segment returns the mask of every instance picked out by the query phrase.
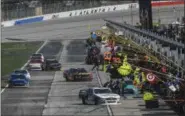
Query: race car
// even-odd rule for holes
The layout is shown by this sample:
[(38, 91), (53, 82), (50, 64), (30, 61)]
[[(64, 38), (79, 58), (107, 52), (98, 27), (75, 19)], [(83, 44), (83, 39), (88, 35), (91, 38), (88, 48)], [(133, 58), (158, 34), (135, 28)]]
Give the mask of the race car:
[(43, 66), (43, 70), (60, 70), (61, 68), (61, 63), (60, 63), (55, 59), (46, 59), (46, 60)]
[(63, 73), (63, 77), (67, 80), (65, 81), (91, 81), (93, 79), (92, 74), (93, 73), (88, 73), (86, 69), (84, 68), (71, 68), (67, 70), (66, 69)]
[(42, 59), (36, 59), (32, 58), (31, 60), (30, 58), (30, 61), (28, 65), (28, 70), (33, 70), (42, 71), (43, 69), (43, 64)]
[(33, 55), (29, 58), (32, 59), (41, 59), (41, 60), (43, 63), (45, 59), (44, 58), (43, 54), (41, 53), (36, 53), (32, 54)]
[(93, 87), (91, 88), (86, 89), (86, 92), (85, 90), (81, 97), (82, 98), (82, 102), (84, 105), (88, 104), (92, 104), (96, 105), (103, 104), (113, 105), (120, 104), (120, 95), (112, 93), (112, 91), (108, 88)]
[(25, 76), (27, 75), (23, 73), (16, 73), (18, 74), (14, 73), (12, 74), (11, 75), (9, 81), (9, 87), (18, 86), (24, 86), (29, 87), (29, 84), (30, 80), (29, 76)]
[(29, 72), (27, 71), (29, 70), (22, 69), (18, 69), (14, 71), (11, 75), (23, 75), (27, 78), (31, 79), (31, 76)]
[(84, 90), (80, 90), (79, 94), (79, 98), (83, 98), (81, 97), (86, 93), (86, 89), (82, 89)]

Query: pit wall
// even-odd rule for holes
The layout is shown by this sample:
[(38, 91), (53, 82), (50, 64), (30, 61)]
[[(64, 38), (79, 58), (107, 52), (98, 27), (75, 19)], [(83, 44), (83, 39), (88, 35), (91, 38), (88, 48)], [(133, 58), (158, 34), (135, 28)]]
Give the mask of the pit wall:
[[(106, 12), (120, 11), (132, 9), (131, 8), (132, 5), (132, 8), (139, 8), (139, 7), (138, 3), (131, 3), (131, 4), (113, 5), (109, 6), (105, 6), (93, 8), (86, 9), (76, 10), (65, 12), (55, 13), (43, 15), (33, 17), (29, 17), (21, 19), (18, 19), (9, 21), (1, 22), (1, 26), (4, 27), (9, 27), (18, 25), (22, 25), (31, 23), (44, 21), (49, 20), (61, 18), (67, 18), (77, 16), (82, 16), (96, 14)], [(184, 3), (184, 1), (182, 0), (178, 0), (174, 1), (168, 1), (152, 2), (152, 7), (162, 7), (166, 6), (183, 5)]]

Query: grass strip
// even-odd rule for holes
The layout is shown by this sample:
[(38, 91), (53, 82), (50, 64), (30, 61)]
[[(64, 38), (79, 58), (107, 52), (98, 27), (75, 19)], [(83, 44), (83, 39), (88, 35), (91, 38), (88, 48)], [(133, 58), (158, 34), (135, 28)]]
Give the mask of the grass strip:
[(13, 42), (9, 43), (1, 43), (1, 68), (1, 86), (2, 88), (5, 84), (9, 76), (7, 75), (9, 74), (14, 70), (18, 68), (20, 68), (26, 63), (29, 58), (31, 54), (35, 53), (43, 43), (44, 42)]

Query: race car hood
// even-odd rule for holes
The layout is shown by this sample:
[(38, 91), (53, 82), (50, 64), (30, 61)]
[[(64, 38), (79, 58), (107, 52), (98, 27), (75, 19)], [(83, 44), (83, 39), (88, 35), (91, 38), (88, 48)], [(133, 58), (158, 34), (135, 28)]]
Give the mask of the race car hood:
[(29, 66), (32, 67), (41, 67), (41, 63), (30, 63)]
[(108, 94), (97, 94), (95, 95), (101, 98), (105, 98), (104, 99), (106, 98), (110, 98), (111, 97), (119, 99), (121, 97), (119, 95), (111, 93), (106, 93)]

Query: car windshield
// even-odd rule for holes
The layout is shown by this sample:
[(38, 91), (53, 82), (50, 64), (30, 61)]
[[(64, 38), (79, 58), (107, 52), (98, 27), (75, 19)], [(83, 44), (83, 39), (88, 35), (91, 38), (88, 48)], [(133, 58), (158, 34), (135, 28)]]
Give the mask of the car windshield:
[(21, 73), (22, 74), (26, 74), (28, 72), (25, 70), (16, 70), (15, 72), (16, 74)]
[(41, 63), (41, 60), (39, 59), (33, 59), (29, 62), (34, 63)]
[(99, 94), (110, 93), (112, 92), (108, 89), (94, 89), (94, 93)]
[(41, 57), (43, 55), (39, 54), (33, 54), (32, 57)]
[(32, 56), (31, 59), (41, 59), (41, 56)]
[(49, 63), (58, 63), (58, 61), (56, 60), (51, 60), (53, 61), (49, 61)]

